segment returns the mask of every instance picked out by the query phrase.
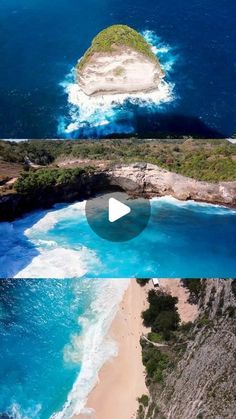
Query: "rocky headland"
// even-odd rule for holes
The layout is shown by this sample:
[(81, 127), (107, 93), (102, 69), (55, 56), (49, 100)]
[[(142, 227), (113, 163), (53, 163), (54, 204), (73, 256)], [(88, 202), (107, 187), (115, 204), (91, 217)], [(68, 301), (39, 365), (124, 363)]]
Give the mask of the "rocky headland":
[(156, 90), (164, 76), (163, 71), (158, 60), (152, 51), (150, 46), (142, 36), (133, 29), (125, 25), (113, 25), (99, 33), (93, 40), (91, 45), (77, 65), (77, 76), (79, 86), (86, 95), (90, 96), (95, 95), (141, 93)]
[[(211, 419), (234, 418), (236, 409), (236, 364), (235, 360), (236, 338), (235, 318), (236, 314), (236, 281), (232, 279), (202, 279), (200, 293), (198, 299), (198, 315), (195, 321), (182, 326), (179, 331), (177, 341), (170, 342), (167, 348), (157, 348), (170, 357), (171, 363), (164, 373), (162, 382), (151, 382), (149, 386), (149, 402), (141, 408), (137, 418), (142, 419)], [(198, 280), (184, 280), (193, 282)]]
[[(110, 178), (110, 183), (124, 188), (127, 192), (148, 197), (148, 198), (153, 197), (170, 195), (179, 200), (193, 200), (215, 204), (227, 205), (232, 206), (236, 206), (236, 181), (213, 183), (204, 181), (200, 181), (171, 172), (152, 164), (144, 163), (136, 163), (138, 164), (124, 165), (117, 165), (110, 169), (107, 173)], [(137, 190), (129, 189), (129, 179), (135, 182), (137, 186)]]
[[(170, 195), (179, 200), (195, 200), (201, 202), (231, 206), (236, 208), (236, 181), (214, 183), (202, 181), (198, 181), (163, 169), (155, 165), (146, 163), (138, 163), (134, 164), (125, 164), (115, 165), (110, 168), (96, 169), (87, 172), (85, 171), (73, 176), (69, 181), (67, 177), (60, 178), (59, 176), (57, 181), (47, 185), (43, 182), (42, 186), (38, 186), (36, 177), (34, 186), (34, 177), (30, 179), (31, 185), (30, 189), (5, 193), (0, 196), (0, 221), (8, 221), (20, 216), (29, 211), (36, 209), (52, 207), (55, 203), (62, 202), (70, 202), (87, 199), (99, 193), (115, 190), (122, 190), (134, 197), (141, 196), (147, 198), (167, 196)], [(34, 173), (43, 173), (44, 169), (40, 169)], [(135, 188), (132, 186), (135, 181)], [(129, 180), (133, 181), (131, 184)]]

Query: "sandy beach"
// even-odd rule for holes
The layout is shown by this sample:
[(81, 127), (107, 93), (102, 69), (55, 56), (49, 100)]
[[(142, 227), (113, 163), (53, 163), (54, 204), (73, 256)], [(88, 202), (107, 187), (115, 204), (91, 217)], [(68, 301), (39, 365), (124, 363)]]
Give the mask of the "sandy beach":
[(103, 366), (99, 373), (99, 382), (90, 394), (88, 400), (86, 407), (94, 410), (90, 415), (79, 415), (74, 418), (81, 419), (88, 419), (88, 417), (94, 419), (135, 419), (138, 406), (137, 398), (144, 394), (148, 394), (145, 382), (144, 368), (142, 363), (141, 352), (141, 347), (139, 343), (140, 337), (144, 330), (140, 314), (147, 306), (146, 294), (147, 287), (144, 288), (137, 284), (136, 280), (131, 280), (130, 283), (111, 328), (109, 335), (118, 343), (118, 356), (112, 359)]
[[(145, 384), (145, 371), (142, 363), (141, 348), (139, 341), (142, 333), (147, 333), (148, 329), (144, 327), (142, 323), (141, 312), (148, 307), (147, 298), (148, 290), (153, 287), (152, 280), (145, 287), (141, 287), (133, 278), (130, 283), (118, 312), (112, 324), (109, 334), (115, 341), (118, 345), (118, 355), (106, 363), (101, 369), (98, 376), (98, 383), (89, 395), (86, 408), (91, 410), (91, 414), (80, 414), (74, 417), (74, 419), (135, 419), (138, 406), (137, 398), (144, 394), (149, 394)], [(159, 279), (160, 288), (174, 296), (178, 297), (178, 311), (180, 315), (181, 322), (193, 321), (197, 315), (197, 306), (188, 303), (188, 290), (182, 286), (180, 279)]]

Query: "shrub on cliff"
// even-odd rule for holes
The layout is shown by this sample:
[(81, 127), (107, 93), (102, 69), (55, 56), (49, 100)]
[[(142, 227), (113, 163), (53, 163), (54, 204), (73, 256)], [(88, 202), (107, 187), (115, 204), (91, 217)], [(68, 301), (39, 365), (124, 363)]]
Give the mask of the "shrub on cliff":
[(163, 311), (157, 315), (157, 316), (152, 326), (152, 331), (157, 333), (161, 333), (163, 337), (165, 340), (169, 340), (171, 336), (171, 332), (177, 330), (179, 324), (180, 318), (178, 313), (177, 310), (170, 310), (166, 311)]
[(169, 340), (173, 332), (177, 330), (180, 320), (176, 305), (178, 301), (177, 298), (165, 293), (162, 291), (150, 290), (148, 296), (149, 308), (142, 313), (143, 322), (146, 327), (151, 327), (152, 332), (160, 334), (164, 340)]
[(40, 169), (36, 171), (32, 171), (24, 173), (20, 176), (15, 184), (15, 188), (18, 193), (25, 194), (29, 194), (36, 193), (40, 190), (44, 190), (59, 184), (68, 185), (73, 184), (82, 174), (87, 173), (91, 173), (95, 170), (91, 167), (82, 167), (84, 168), (66, 169), (60, 169), (52, 168)]
[(163, 380), (163, 373), (165, 370), (169, 365), (169, 358), (167, 354), (162, 352), (158, 349), (145, 344), (142, 350), (142, 360), (145, 367), (146, 368), (148, 384), (152, 381), (153, 382), (162, 382)]
[(178, 299), (177, 298), (158, 290), (158, 291), (154, 290), (150, 290), (148, 294), (148, 296), (149, 308), (142, 313), (142, 316), (144, 321), (144, 325), (147, 327), (153, 326), (154, 322), (155, 322), (158, 315), (162, 312), (170, 311), (177, 312), (176, 305), (178, 301)]

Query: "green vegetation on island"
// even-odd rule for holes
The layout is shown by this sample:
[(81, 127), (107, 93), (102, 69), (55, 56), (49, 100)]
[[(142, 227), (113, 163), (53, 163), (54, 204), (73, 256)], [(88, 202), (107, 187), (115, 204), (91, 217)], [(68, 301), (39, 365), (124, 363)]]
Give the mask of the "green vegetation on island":
[(115, 47), (121, 47), (123, 46), (128, 47), (140, 53), (153, 61), (158, 61), (155, 55), (152, 51), (150, 46), (143, 36), (133, 29), (126, 25), (117, 24), (119, 25), (113, 25), (103, 30), (94, 38), (90, 47), (86, 52), (82, 58), (78, 63), (77, 67), (80, 71), (85, 65), (91, 56), (95, 53), (112, 53)]

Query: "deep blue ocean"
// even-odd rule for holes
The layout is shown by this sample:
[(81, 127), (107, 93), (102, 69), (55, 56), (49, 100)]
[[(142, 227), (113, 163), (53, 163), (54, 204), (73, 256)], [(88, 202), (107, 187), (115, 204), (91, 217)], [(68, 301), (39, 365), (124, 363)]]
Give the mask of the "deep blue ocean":
[[(0, 138), (15, 138), (94, 137), (134, 135), (145, 137), (157, 137), (161, 135), (189, 135), (209, 137), (231, 136), (236, 133), (236, 24), (236, 3), (232, 0), (150, 0), (146, 2), (142, 0), (128, 0), (124, 3), (118, 0), (0, 0)], [(116, 23), (128, 24), (144, 34), (155, 50), (166, 73), (164, 96), (153, 102), (148, 100), (144, 102), (124, 100), (113, 106), (96, 103), (85, 103), (81, 97), (74, 99), (75, 87), (73, 69), (77, 61), (89, 46), (92, 39), (103, 28)]]
[[(170, 135), (190, 135), (204, 137), (228, 137), (236, 133), (236, 2), (232, 0), (128, 0), (124, 3), (118, 0), (0, 0), (0, 138), (96, 138), (118, 136), (156, 137)], [(97, 371), (105, 361), (117, 351), (116, 345), (105, 337), (128, 281), (84, 279), (102, 277), (215, 277), (236, 276), (236, 212), (222, 207), (192, 203), (183, 203), (166, 198), (152, 201), (152, 216), (146, 230), (134, 240), (126, 243), (109, 243), (97, 237), (88, 226), (84, 213), (84, 203), (56, 206), (50, 211), (37, 211), (11, 223), (0, 223), (0, 277), (22, 276), (26, 277), (81, 278), (72, 280), (0, 280), (0, 416), (5, 413), (16, 419), (62, 419), (83, 408), (87, 395), (95, 383)], [(88, 100), (77, 91), (73, 69), (77, 61), (89, 46), (92, 39), (103, 28), (118, 23), (130, 25), (144, 35), (159, 58), (167, 77), (158, 97), (120, 98), (113, 102), (109, 101)]]
[(134, 278), (158, 277), (169, 278), (234, 277), (236, 270), (236, 211), (224, 207), (197, 203), (193, 201), (182, 202), (170, 197), (151, 199), (151, 216), (148, 224), (144, 231), (136, 237), (129, 241), (116, 243), (108, 241), (97, 236), (88, 224), (85, 214), (85, 201), (72, 204), (57, 205), (50, 211), (37, 211), (11, 223), (0, 223), (1, 246), (0, 251), (0, 277), (63, 278), (83, 277)]
[(18, 419), (68, 419), (75, 411), (79, 413), (84, 406), (88, 394), (96, 382), (96, 374), (105, 361), (117, 353), (117, 344), (106, 336), (124, 292), (128, 284), (128, 280), (54, 280), (0, 280), (0, 416)]

